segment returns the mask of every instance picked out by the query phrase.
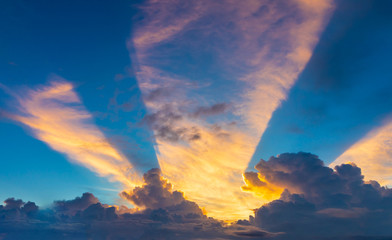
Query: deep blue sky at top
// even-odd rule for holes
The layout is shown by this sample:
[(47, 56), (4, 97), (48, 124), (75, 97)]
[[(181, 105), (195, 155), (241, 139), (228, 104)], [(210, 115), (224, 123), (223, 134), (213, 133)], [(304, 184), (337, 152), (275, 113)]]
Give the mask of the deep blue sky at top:
[[(149, 132), (138, 125), (145, 112), (132, 71), (127, 40), (130, 36), (133, 24), (137, 19), (136, 1), (61, 1), (15, 1), (0, 2), (0, 82), (12, 89), (46, 83), (50, 74), (56, 74), (74, 83), (87, 109), (94, 115), (97, 125), (102, 128), (110, 141), (132, 159), (144, 159), (136, 167), (144, 171), (157, 166), (156, 159)], [(315, 153), (328, 163), (332, 161), (372, 129), (380, 125), (382, 120), (392, 111), (392, 79), (390, 55), (392, 51), (392, 16), (388, 10), (392, 9), (391, 2), (381, 1), (339, 1), (335, 12), (321, 38), (310, 61), (286, 100), (274, 114), (250, 165), (251, 169), (259, 159), (285, 152), (305, 151)], [(51, 200), (67, 197), (72, 198), (86, 191), (91, 191), (104, 202), (112, 202), (117, 193), (103, 188), (114, 189), (119, 186), (109, 182), (86, 169), (71, 163), (62, 155), (52, 150), (40, 141), (32, 137), (25, 128), (1, 117), (0, 122), (1, 167), (0, 172), (0, 200), (12, 196), (48, 205)], [(0, 108), (8, 108), (8, 96), (0, 90)]]

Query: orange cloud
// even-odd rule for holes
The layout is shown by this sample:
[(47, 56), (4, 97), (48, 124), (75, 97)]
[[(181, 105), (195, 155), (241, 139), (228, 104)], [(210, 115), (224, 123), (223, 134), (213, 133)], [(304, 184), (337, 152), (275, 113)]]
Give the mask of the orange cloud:
[(78, 96), (73, 90), (72, 84), (58, 77), (54, 77), (49, 85), (34, 90), (30, 89), (22, 95), (16, 96), (21, 114), (12, 116), (13, 119), (22, 123), (29, 127), (32, 131), (34, 136), (47, 144), (53, 149), (66, 155), (71, 161), (84, 166), (101, 176), (108, 177), (114, 181), (118, 181), (130, 188), (139, 182), (139, 178), (126, 158), (108, 142), (102, 132), (93, 124), (92, 117), (83, 106)]
[[(305, 0), (298, 0), (292, 2), (294, 8), (297, 7), (301, 10), (299, 14), (293, 14), (282, 6), (278, 4), (274, 4), (268, 5), (270, 13), (260, 19), (253, 19), (254, 23), (246, 18), (242, 20), (245, 27), (244, 33), (250, 35), (246, 46), (251, 46), (248, 50), (256, 53), (247, 56), (253, 56), (248, 58), (249, 64), (256, 69), (243, 76), (241, 80), (245, 82), (246, 88), (242, 96), (243, 99), (239, 113), (248, 124), (248, 126), (256, 136), (261, 136), (265, 130), (270, 119), (274, 111), (286, 97), (289, 90), (293, 85), (309, 60), (320, 35), (333, 8), (332, 1), (326, 0), (317, 2)], [(263, 45), (258, 47), (259, 37), (263, 33), (265, 39)], [(294, 18), (301, 17), (302, 21), (283, 21), (284, 18)], [(280, 49), (271, 52), (273, 47), (277, 48), (275, 42), (281, 42)], [(281, 26), (274, 26), (277, 21), (282, 21)], [(286, 7), (291, 7), (288, 3)]]
[(392, 186), (392, 179), (391, 175), (392, 169), (392, 122), (388, 122), (383, 126), (373, 130), (362, 139), (347, 150), (332, 163), (329, 165), (332, 167), (345, 163), (354, 163), (360, 167), (364, 176), (368, 180), (375, 180), (384, 185)]
[[(163, 4), (158, 1), (149, 1), (143, 8), (146, 16), (140, 25), (135, 26), (134, 38), (130, 41), (137, 53), (131, 56), (138, 64), (135, 68), (139, 85), (146, 105), (150, 115), (148, 120), (155, 119), (151, 126), (156, 136), (156, 152), (163, 174), (173, 184), (175, 189), (180, 189), (191, 200), (206, 208), (208, 215), (222, 219), (245, 218), (264, 202), (277, 198), (281, 192), (280, 188), (260, 188), (248, 181), (243, 189), (243, 173), (273, 113), (283, 100), (310, 58), (322, 30), (333, 8), (331, 0), (318, 1), (318, 5), (306, 0), (295, 0), (282, 3), (277, 1), (267, 3), (263, 1), (223, 1), (223, 2), (211, 1), (173, 1)], [(182, 50), (178, 47), (164, 51), (164, 56), (156, 48), (170, 42), (173, 47), (182, 42), (190, 48), (197, 46), (209, 49), (228, 75), (232, 74), (235, 78), (229, 93), (222, 91), (227, 88), (226, 81), (221, 89), (212, 89), (208, 82), (193, 80), (191, 76), (180, 75), (154, 65), (157, 59), (170, 62), (172, 52), (175, 59), (175, 52)], [(229, 99), (232, 107), (231, 112), (206, 119), (192, 117), (189, 111), (200, 106), (212, 105)], [(187, 37), (187, 33), (201, 38), (197, 40)], [(205, 89), (215, 92), (213, 96), (206, 94)], [(256, 190), (255, 194), (246, 193), (251, 190)], [(189, 137), (189, 134), (195, 134), (195, 138)], [(237, 73), (232, 69), (240, 69)]]
[(241, 187), (243, 191), (250, 192), (263, 199), (269, 201), (275, 200), (279, 198), (284, 189), (283, 187), (280, 187), (268, 182), (260, 173), (252, 172), (245, 172), (243, 175), (243, 179), (246, 185)]

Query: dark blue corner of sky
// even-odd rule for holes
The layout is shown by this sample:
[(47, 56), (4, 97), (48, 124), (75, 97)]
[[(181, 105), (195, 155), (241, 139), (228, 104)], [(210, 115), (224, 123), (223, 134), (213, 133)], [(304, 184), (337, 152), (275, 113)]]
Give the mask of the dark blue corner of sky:
[(300, 151), (311, 152), (318, 155), (327, 163), (331, 162), (367, 133), (382, 123), (383, 118), (392, 111), (392, 66), (389, 54), (392, 50), (392, 16), (390, 12), (392, 8), (392, 1), (383, 0), (377, 1), (337, 1), (335, 11), (315, 50), (311, 59), (295, 85), (291, 90), (287, 99), (273, 115), (268, 127), (261, 140), (249, 165), (250, 170), (260, 160), (285, 152), (296, 152)]
[[(52, 74), (58, 75), (74, 84), (78, 93), (87, 109), (94, 116), (94, 120), (112, 144), (121, 150), (136, 166), (140, 170), (145, 171), (158, 165), (151, 141), (151, 133), (137, 125), (145, 112), (132, 70), (127, 43), (129, 39), (138, 1), (129, 1), (121, 0), (110, 3), (103, 1), (0, 1), (0, 82), (16, 92), (22, 86), (34, 86), (47, 83)], [(113, 189), (116, 185), (98, 177), (86, 169), (70, 163), (60, 154), (50, 150), (45, 144), (25, 134), (27, 130), (0, 117), (0, 139), (1, 153), (0, 183), (3, 190), (0, 194), (0, 199), (13, 196), (31, 200), (41, 204), (47, 204), (46, 200), (60, 199), (66, 197), (72, 198), (85, 191), (91, 191), (103, 200), (111, 203), (113, 194), (90, 188), (92, 186)], [(5, 109), (12, 107), (9, 103), (7, 94), (0, 90), (0, 97), (5, 100), (0, 103), (0, 108)], [(24, 185), (23, 189), (17, 188)]]

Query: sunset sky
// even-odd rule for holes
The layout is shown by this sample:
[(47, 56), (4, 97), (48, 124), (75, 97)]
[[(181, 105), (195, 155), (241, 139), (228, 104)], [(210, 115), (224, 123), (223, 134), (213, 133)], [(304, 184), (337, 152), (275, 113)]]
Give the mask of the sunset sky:
[[(390, 58), (392, 53), (392, 2), (387, 0), (316, 0), (243, 0), (213, 0), (79, 1), (28, 1), (16, 0), (0, 2), (0, 131), (1, 135), (0, 200), (6, 200), (0, 208), (0, 239), (28, 239), (33, 230), (42, 231), (41, 239), (51, 239), (59, 235), (45, 235), (47, 230), (56, 229), (66, 239), (101, 239), (94, 231), (102, 231), (106, 239), (240, 239), (245, 238), (308, 239), (327, 239), (338, 237), (368, 236), (372, 239), (390, 239), (392, 232), (385, 227), (392, 223), (392, 144), (392, 71)], [(18, 234), (6, 221), (27, 222)], [(102, 230), (98, 223), (115, 221), (117, 234), (110, 228)], [(95, 222), (91, 229), (79, 229), (76, 223)], [(150, 221), (164, 222), (164, 227), (152, 226)], [(60, 214), (70, 216), (65, 220), (56, 220)], [(45, 227), (31, 224), (31, 219), (42, 223)], [(129, 236), (127, 231), (136, 231), (135, 235)], [(357, 228), (367, 225), (362, 232)], [(161, 210), (166, 214), (162, 221)]]

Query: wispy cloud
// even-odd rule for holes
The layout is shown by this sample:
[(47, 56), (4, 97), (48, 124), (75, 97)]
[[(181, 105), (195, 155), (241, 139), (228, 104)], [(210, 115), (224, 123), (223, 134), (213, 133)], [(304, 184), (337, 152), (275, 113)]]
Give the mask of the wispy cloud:
[(361, 167), (364, 174), (368, 180), (376, 180), (383, 185), (392, 185), (392, 179), (391, 175), (392, 167), (392, 121), (388, 121), (385, 125), (375, 129), (369, 133), (362, 139), (348, 149), (332, 163), (329, 165), (333, 167), (340, 164), (351, 162)]
[(13, 94), (18, 104), (18, 113), (13, 113), (10, 117), (19, 122), (23, 123), (31, 129), (34, 136), (47, 144), (53, 149), (66, 155), (71, 161), (84, 166), (101, 176), (109, 177), (112, 180), (118, 181), (127, 186), (134, 186), (139, 180), (130, 163), (124, 156), (107, 141), (103, 133), (95, 126), (90, 113), (86, 110), (78, 96), (73, 89), (73, 85), (65, 80), (57, 76), (53, 76), (49, 84), (35, 89), (27, 89), (21, 94)]
[[(138, 32), (138, 29), (135, 33), (132, 41), (139, 54), (143, 55), (144, 51), (156, 45), (169, 40), (179, 33), (190, 23), (200, 17), (202, 9), (201, 8), (201, 2), (195, 1), (189, 1), (185, 2), (178, 0), (159, 1), (153, 0), (149, 3), (141, 7), (145, 14), (144, 16), (144, 20), (141, 24), (142, 26)], [(176, 17), (172, 17), (174, 14)]]
[[(333, 8), (331, 0), (318, 1), (317, 5), (310, 1), (302, 0), (284, 1), (205, 1), (167, 2), (149, 1), (141, 7), (145, 16), (141, 22), (135, 24), (135, 29), (130, 44), (134, 50), (131, 56), (136, 64), (134, 68), (150, 116), (166, 116), (164, 112), (170, 110), (170, 116), (178, 116), (169, 123), (167, 117), (151, 125), (157, 138), (156, 152), (164, 175), (173, 183), (175, 187), (184, 191), (186, 196), (204, 206), (210, 215), (226, 218), (246, 217), (263, 200), (240, 191), (243, 184), (242, 173), (247, 167), (256, 146), (274, 111), (286, 97), (287, 93), (310, 58), (319, 36)], [(177, 138), (163, 138), (162, 129), (166, 133), (176, 133)], [(193, 139), (186, 136), (193, 129), (198, 137)], [(226, 108), (230, 102), (230, 111)]]

